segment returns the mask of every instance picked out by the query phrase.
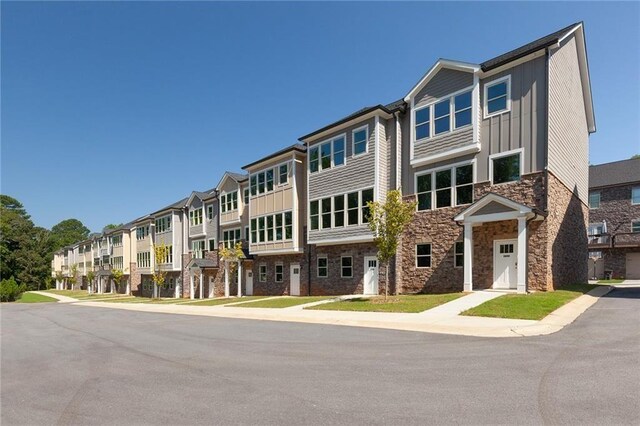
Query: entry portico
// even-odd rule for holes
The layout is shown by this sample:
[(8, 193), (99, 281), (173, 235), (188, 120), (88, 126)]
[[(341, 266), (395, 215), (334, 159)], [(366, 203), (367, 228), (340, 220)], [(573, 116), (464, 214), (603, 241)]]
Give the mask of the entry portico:
[[(195, 277), (198, 277), (199, 300), (204, 298), (204, 287), (206, 283), (205, 276), (205, 272), (212, 272), (218, 269), (218, 263), (212, 259), (202, 258), (192, 258), (187, 266), (189, 273), (189, 295), (190, 299), (195, 299)], [(214, 297), (214, 287), (211, 281), (207, 293), (207, 298), (211, 298)], [(176, 298), (182, 292), (177, 288), (176, 288)]]
[[(470, 292), (474, 290), (473, 275), (474, 243), (473, 238), (473, 229), (486, 223), (517, 220), (517, 236), (512, 240), (504, 240), (494, 239), (491, 244), (493, 251), (493, 288), (514, 288), (519, 293), (527, 293), (527, 261), (528, 257), (527, 248), (527, 225), (530, 220), (543, 219), (532, 208), (494, 193), (490, 193), (480, 199), (456, 216), (453, 220), (464, 225), (464, 291)], [(515, 267), (515, 274), (510, 269)]]

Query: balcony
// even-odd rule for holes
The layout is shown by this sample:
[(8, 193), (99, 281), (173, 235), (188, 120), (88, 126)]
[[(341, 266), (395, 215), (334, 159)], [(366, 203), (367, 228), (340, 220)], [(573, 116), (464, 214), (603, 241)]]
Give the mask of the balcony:
[(593, 234), (588, 236), (588, 248), (592, 249), (611, 248), (611, 236), (608, 234)]
[(640, 235), (639, 231), (634, 233), (618, 233), (614, 235), (613, 240), (613, 246), (618, 248), (629, 247), (640, 247)]

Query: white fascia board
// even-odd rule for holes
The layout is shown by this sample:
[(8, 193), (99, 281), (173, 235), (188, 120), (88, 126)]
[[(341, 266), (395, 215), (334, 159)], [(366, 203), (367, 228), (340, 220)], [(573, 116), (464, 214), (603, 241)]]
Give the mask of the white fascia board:
[(410, 102), (413, 97), (420, 90), (435, 76), (440, 69), (444, 68), (470, 72), (476, 72), (480, 70), (480, 66), (477, 64), (468, 63), (459, 61), (443, 59), (439, 59), (427, 72), (422, 78), (410, 91), (404, 98), (404, 102)]
[(305, 139), (300, 139), (300, 141), (309, 146), (314, 143), (322, 141), (328, 136), (343, 130), (354, 125), (356, 123), (364, 121), (370, 119), (374, 117), (381, 117), (385, 119), (390, 119), (394, 115), (388, 114), (379, 108), (361, 116), (354, 117), (353, 119), (314, 135)]
[[(493, 202), (503, 205), (513, 210), (513, 212), (499, 213), (493, 215), (502, 215), (506, 214), (511, 215), (515, 213), (516, 217), (527, 214), (532, 213), (532, 209), (531, 208), (499, 195), (492, 193), (490, 193), (476, 202), (459, 214), (453, 219), (456, 221), (461, 221), (474, 222), (468, 217), (485, 206)], [(490, 221), (485, 218), (492, 216), (492, 215), (476, 216), (484, 218), (484, 219), (475, 222)], [(495, 220), (502, 220), (500, 219), (492, 219)]]

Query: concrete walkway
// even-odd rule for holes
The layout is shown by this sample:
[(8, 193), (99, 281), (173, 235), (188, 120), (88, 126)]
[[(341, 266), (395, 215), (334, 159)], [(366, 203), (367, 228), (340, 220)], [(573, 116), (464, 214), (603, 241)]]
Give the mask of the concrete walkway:
[(50, 297), (58, 300), (58, 302), (65, 303), (70, 303), (79, 302), (79, 300), (66, 296), (51, 293), (42, 291), (30, 291), (30, 293), (38, 294), (44, 296)]
[[(557, 310), (540, 321), (462, 316), (458, 315), (462, 311), (504, 294), (500, 292), (486, 291), (476, 292), (422, 313), (390, 313), (312, 310), (296, 309), (243, 308), (223, 305), (211, 306), (196, 306), (167, 304), (117, 303), (107, 303), (92, 301), (76, 301), (75, 305), (160, 313), (274, 321), (366, 327), (448, 334), (487, 337), (511, 337), (544, 335), (554, 333), (571, 323), (582, 313), (602, 296), (612, 290), (611, 286), (599, 286), (587, 294), (576, 299)], [(53, 297), (61, 296), (44, 293)]]

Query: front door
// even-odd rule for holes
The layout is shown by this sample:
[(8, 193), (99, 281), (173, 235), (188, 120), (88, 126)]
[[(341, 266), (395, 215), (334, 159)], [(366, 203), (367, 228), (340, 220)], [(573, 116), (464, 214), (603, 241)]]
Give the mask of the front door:
[(517, 289), (517, 240), (496, 240), (494, 243), (494, 280), (493, 289)]
[(252, 270), (248, 269), (247, 268), (245, 275), (246, 295), (249, 296), (253, 295), (253, 274)]
[(300, 296), (300, 265), (296, 263), (290, 265), (290, 296)]
[(364, 257), (364, 280), (363, 293), (366, 295), (378, 295), (378, 262), (375, 256), (370, 257)]

